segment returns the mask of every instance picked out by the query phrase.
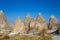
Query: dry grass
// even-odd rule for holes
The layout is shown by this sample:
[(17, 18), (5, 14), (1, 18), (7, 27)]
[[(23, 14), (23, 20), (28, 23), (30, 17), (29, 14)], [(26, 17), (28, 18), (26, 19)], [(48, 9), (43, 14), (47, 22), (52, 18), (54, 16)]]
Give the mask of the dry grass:
[(22, 35), (16, 34), (18, 35), (9, 36), (5, 34), (1, 34), (0, 36), (0, 40), (52, 40), (51, 36), (43, 36), (45, 37), (41, 36), (34, 36)]

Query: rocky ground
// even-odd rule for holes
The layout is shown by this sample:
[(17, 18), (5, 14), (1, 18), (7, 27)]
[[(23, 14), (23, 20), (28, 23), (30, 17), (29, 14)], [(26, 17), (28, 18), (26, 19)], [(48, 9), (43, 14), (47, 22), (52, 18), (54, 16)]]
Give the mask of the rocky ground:
[(60, 40), (60, 35), (53, 35), (52, 39), (53, 37), (53, 40)]
[(60, 35), (52, 35), (44, 36), (32, 35), (22, 34), (10, 35), (10, 36), (6, 34), (0, 34), (0, 40), (60, 40)]

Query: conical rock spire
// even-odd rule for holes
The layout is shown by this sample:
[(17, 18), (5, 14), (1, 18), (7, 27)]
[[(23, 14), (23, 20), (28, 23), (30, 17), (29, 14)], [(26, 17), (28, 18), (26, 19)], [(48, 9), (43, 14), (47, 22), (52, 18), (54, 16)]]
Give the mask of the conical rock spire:
[(49, 26), (48, 24), (49, 28), (50, 29), (57, 29), (57, 25), (58, 23), (56, 17), (53, 15), (51, 15), (49, 22)]
[(47, 25), (44, 19), (41, 14), (42, 13), (39, 13), (37, 19), (36, 18), (36, 22), (35, 26), (36, 24), (36, 28), (38, 31), (42, 31), (43, 29), (47, 30), (47, 28), (48, 30)]
[(30, 24), (30, 22), (31, 18), (29, 13), (28, 12), (24, 21), (24, 25), (25, 25), (26, 32), (28, 32)]
[(0, 10), (0, 30), (2, 30), (2, 33), (4, 31), (8, 33), (10, 29), (8, 22), (2, 10)]
[(44, 18), (43, 18), (41, 13), (39, 13), (36, 20), (40, 22), (40, 23), (45, 21)]
[(19, 16), (14, 23), (13, 26), (13, 31), (11, 32), (18, 33), (22, 33), (24, 25)]
[(27, 13), (26, 17), (30, 17), (30, 15), (31, 14)]

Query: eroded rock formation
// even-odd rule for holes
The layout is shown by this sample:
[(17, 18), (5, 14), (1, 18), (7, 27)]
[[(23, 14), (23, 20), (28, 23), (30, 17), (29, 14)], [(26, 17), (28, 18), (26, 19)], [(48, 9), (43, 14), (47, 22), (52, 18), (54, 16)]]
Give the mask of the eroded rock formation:
[(19, 16), (14, 23), (13, 22), (12, 29), (13, 27), (12, 32), (16, 33), (20, 32), (18, 33), (22, 33), (24, 29), (24, 24), (21, 20)]
[(3, 15), (3, 11), (0, 11), (0, 32), (6, 32), (6, 33), (11, 31), (13, 33), (29, 33), (27, 34), (31, 33), (34, 34), (39, 33), (39, 34), (44, 30), (54, 29), (58, 29), (58, 26), (60, 26), (56, 24), (58, 24), (57, 19), (52, 15), (50, 18), (48, 26), (45, 21), (45, 20), (41, 14), (40, 12), (37, 17), (38, 18), (31, 18), (29, 13), (27, 13), (26, 17), (24, 21), (24, 23), (20, 18), (19, 16), (13, 24), (12, 23), (11, 29), (8, 22), (4, 14)]
[(28, 12), (24, 21), (25, 28), (25, 32), (27, 32), (28, 33), (30, 25), (30, 22), (31, 18), (29, 13)]
[(0, 10), (0, 32), (3, 33), (1, 32), (5, 32), (9, 33), (10, 29), (9, 24), (2, 10)]
[(49, 22), (49, 26), (48, 24), (50, 30), (51, 29), (57, 29), (58, 28), (57, 25), (58, 23), (56, 17), (53, 15), (51, 15)]

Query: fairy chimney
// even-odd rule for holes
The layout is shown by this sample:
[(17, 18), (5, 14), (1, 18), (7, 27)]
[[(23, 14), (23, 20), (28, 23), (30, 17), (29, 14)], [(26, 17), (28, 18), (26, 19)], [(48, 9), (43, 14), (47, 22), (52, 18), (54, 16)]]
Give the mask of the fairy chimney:
[(2, 10), (0, 10), (0, 28), (1, 32), (5, 32), (9, 33), (10, 29), (8, 22), (5, 15), (4, 14)]
[(47, 28), (48, 30), (47, 25), (44, 19), (41, 14), (42, 13), (39, 13), (36, 19), (36, 25), (35, 23), (36, 27), (36, 28), (39, 32), (43, 30), (43, 29), (47, 30)]
[(22, 33), (24, 29), (24, 25), (20, 18), (21, 17), (18, 17), (12, 26), (14, 26), (12, 28), (12, 32), (17, 33)]
[(57, 25), (58, 23), (56, 17), (53, 15), (52, 14), (49, 20), (48, 28), (51, 29), (57, 29)]
[(30, 22), (31, 18), (29, 13), (28, 12), (24, 21), (25, 29), (26, 32), (30, 31), (29, 30)]

